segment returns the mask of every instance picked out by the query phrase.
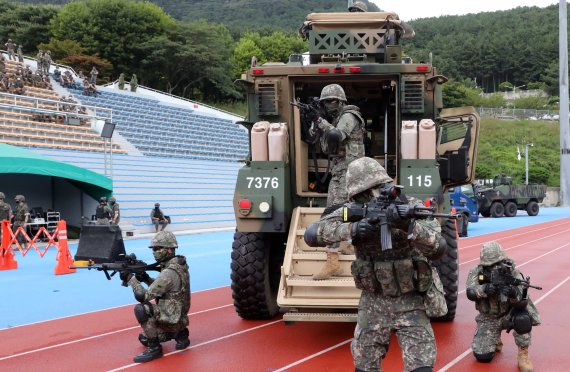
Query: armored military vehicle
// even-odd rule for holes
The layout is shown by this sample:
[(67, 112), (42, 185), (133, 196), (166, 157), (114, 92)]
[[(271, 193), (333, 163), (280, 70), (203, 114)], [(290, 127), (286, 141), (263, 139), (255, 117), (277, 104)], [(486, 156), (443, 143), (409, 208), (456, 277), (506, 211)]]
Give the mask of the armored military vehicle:
[(483, 217), (512, 217), (516, 216), (518, 210), (525, 210), (529, 216), (536, 216), (539, 212), (539, 205), (543, 200), (546, 194), (546, 185), (512, 185), (512, 178), (505, 175), (497, 175), (493, 180), (490, 187), (479, 187), (478, 194), (479, 211)]
[[(309, 53), (301, 55), (292, 55), (287, 63), (266, 63), (249, 68), (239, 81), (247, 88), (248, 114), (242, 124), (250, 130), (251, 150), (244, 167), (239, 171), (233, 200), (237, 227), (232, 248), (231, 284), (235, 310), (244, 319), (272, 318), (282, 308), (287, 311), (284, 320), (354, 321), (360, 295), (349, 272), (354, 255), (341, 255), (342, 276), (320, 281), (312, 280), (312, 275), (320, 270), (326, 259), (325, 249), (308, 247), (303, 238), (306, 227), (322, 215), (327, 199), (327, 158), (317, 145), (303, 140), (304, 127), (298, 107), (290, 103), (317, 104), (322, 88), (329, 84), (341, 84), (350, 104), (357, 105), (366, 122), (365, 154), (377, 160), (404, 189), (405, 194), (427, 200), (441, 212), (449, 212), (448, 188), (472, 182), (474, 177), (480, 119), (473, 107), (442, 109), (442, 84), (447, 81), (430, 62), (403, 63), (400, 39), (412, 37), (415, 32), (392, 12), (314, 13), (307, 16), (300, 33), (309, 40)], [(454, 319), (458, 292), (458, 266), (456, 230), (454, 220), (440, 221), (448, 246), (446, 254), (436, 263), (444, 284), (449, 311), (445, 319)]]

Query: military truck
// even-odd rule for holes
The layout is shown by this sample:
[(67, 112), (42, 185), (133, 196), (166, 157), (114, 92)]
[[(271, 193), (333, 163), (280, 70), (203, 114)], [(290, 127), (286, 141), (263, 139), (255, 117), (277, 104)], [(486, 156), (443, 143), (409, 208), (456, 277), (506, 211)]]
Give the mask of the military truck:
[(511, 177), (502, 174), (494, 177), (492, 183), (486, 187), (479, 188), (477, 195), (479, 207), (479, 211), (483, 217), (512, 217), (516, 216), (518, 210), (525, 210), (529, 216), (536, 216), (539, 212), (539, 205), (543, 200), (546, 194), (546, 185), (513, 185)]
[[(304, 128), (298, 107), (290, 103), (312, 104), (319, 98), (323, 86), (334, 83), (343, 86), (349, 104), (357, 105), (366, 122), (365, 154), (376, 159), (396, 182), (404, 186), (404, 194), (426, 200), (440, 212), (449, 212), (448, 188), (472, 182), (474, 177), (480, 119), (473, 107), (442, 109), (442, 85), (448, 78), (438, 74), (431, 62), (403, 63), (400, 39), (412, 37), (415, 32), (392, 12), (356, 13), (313, 13), (307, 16), (300, 33), (309, 40), (309, 53), (301, 55), (291, 55), (287, 63), (276, 62), (250, 67), (239, 81), (247, 89), (248, 113), (242, 124), (250, 130), (251, 151), (244, 165), (239, 171), (233, 200), (237, 227), (231, 253), (231, 286), (235, 310), (243, 319), (264, 319), (273, 317), (283, 308), (285, 321), (355, 321), (360, 292), (355, 286), (349, 269), (354, 255), (341, 255), (342, 276), (316, 282), (312, 277), (326, 262), (326, 249), (308, 247), (303, 238), (306, 227), (320, 217), (326, 207), (328, 158), (317, 145), (303, 141)], [(457, 301), (458, 279), (457, 239), (454, 220), (442, 220), (441, 225), (448, 247), (446, 254), (434, 264), (438, 268), (444, 284), (449, 312), (443, 319), (454, 319)], [(286, 135), (285, 146), (274, 146), (275, 134)]]

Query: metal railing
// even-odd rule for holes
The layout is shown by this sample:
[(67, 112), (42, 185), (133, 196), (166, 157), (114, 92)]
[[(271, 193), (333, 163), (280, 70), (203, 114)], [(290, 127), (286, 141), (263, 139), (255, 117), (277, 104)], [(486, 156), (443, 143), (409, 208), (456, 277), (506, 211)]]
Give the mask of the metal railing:
[(516, 119), (531, 120), (546, 120), (555, 121), (559, 120), (559, 110), (545, 110), (527, 109), (505, 108), (487, 108), (479, 107), (477, 110), (480, 116), (483, 117), (512, 120)]

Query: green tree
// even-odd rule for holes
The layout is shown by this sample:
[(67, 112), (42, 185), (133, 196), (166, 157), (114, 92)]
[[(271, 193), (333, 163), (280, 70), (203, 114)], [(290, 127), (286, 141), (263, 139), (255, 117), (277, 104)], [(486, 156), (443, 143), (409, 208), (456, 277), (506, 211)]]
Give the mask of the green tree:
[(64, 40), (59, 40), (52, 37), (48, 43), (43, 43), (39, 44), (38, 48), (42, 50), (51, 50), (51, 56), (54, 61), (59, 62), (67, 57), (73, 55), (77, 55), (84, 54), (85, 49), (81, 45), (78, 41), (66, 39)]
[(134, 53), (138, 45), (158, 36), (165, 34), (167, 30), (175, 26), (175, 21), (160, 8), (149, 2), (138, 2), (130, 0), (84, 0), (86, 1), (67, 3), (51, 22), (51, 31), (56, 39), (62, 40), (67, 39), (78, 41), (85, 50), (86, 54), (93, 55), (97, 54), (112, 63), (118, 71), (125, 71), (138, 67), (138, 62), (134, 57)]
[(469, 87), (464, 84), (464, 82), (454, 81), (452, 80), (443, 85), (443, 99), (444, 107), (456, 107), (476, 105), (479, 100), (479, 90), (474, 88)]
[(97, 79), (99, 83), (107, 83), (111, 81), (111, 74), (113, 70), (112, 64), (108, 61), (96, 55), (92, 56), (81, 54), (74, 54), (66, 57), (61, 60), (61, 63), (73, 67), (76, 72), (82, 71), (87, 77), (94, 66), (99, 72)]
[(11, 38), (15, 43), (22, 46), (25, 55), (35, 55), (37, 51), (36, 46), (41, 43), (49, 41), (50, 35), (50, 20), (58, 13), (58, 8), (51, 5), (25, 5), (9, 2), (4, 0), (0, 0), (0, 40), (4, 40), (1, 44), (3, 46), (7, 38)]

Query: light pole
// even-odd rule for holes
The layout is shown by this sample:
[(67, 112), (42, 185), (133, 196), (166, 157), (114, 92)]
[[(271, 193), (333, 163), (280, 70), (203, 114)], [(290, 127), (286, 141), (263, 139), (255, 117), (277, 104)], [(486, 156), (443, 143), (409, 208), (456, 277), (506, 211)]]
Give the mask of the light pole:
[(528, 174), (529, 170), (528, 165), (528, 146), (533, 147), (533, 143), (531, 143), (525, 145), (525, 185), (528, 185)]

